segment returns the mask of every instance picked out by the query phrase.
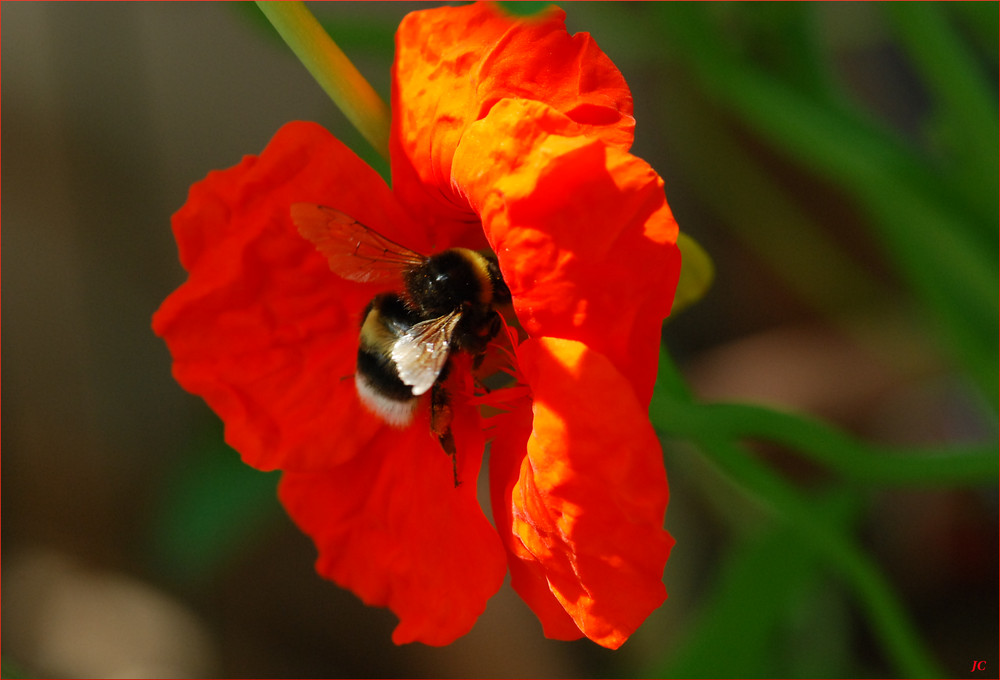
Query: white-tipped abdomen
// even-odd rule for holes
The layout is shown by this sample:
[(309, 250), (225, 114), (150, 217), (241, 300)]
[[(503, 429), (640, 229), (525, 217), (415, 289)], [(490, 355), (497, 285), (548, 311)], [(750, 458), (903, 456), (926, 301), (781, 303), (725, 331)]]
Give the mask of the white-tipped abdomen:
[(360, 400), (369, 410), (390, 425), (399, 428), (407, 427), (412, 421), (419, 399), (415, 397), (405, 401), (401, 401), (387, 397), (376, 389), (366, 377), (359, 372), (355, 372), (355, 383)]

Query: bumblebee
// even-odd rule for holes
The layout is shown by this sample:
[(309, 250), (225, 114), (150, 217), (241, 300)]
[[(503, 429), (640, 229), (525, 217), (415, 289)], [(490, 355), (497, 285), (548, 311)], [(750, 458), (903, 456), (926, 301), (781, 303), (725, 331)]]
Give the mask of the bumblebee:
[(298, 203), (291, 207), (292, 219), (301, 234), (326, 256), (332, 271), (346, 280), (372, 283), (396, 281), (403, 290), (378, 294), (367, 306), (362, 316), (355, 382), (360, 400), (368, 409), (394, 427), (407, 427), (412, 421), (420, 396), (431, 391), (431, 429), (454, 461), (455, 447), (450, 428), (451, 417), (450, 400), (442, 384), (448, 373), (452, 354), (460, 350), (473, 356), (474, 365), (481, 362), (488, 343), (497, 335), (503, 324), (496, 306), (511, 303), (511, 293), (503, 280), (495, 258), (470, 249), (454, 248), (425, 256), (392, 241), (340, 211), (320, 205)]

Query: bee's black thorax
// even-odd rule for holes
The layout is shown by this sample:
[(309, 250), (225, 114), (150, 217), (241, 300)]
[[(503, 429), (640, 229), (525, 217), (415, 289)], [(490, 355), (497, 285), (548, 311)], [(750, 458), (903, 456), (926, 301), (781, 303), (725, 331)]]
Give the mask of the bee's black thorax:
[(430, 256), (424, 264), (404, 273), (404, 284), (414, 307), (428, 317), (442, 316), (460, 308), (488, 306), (492, 302), (493, 286), (486, 259), (475, 251), (459, 248), (455, 248)]
[(495, 260), (475, 251), (462, 248), (453, 248), (431, 256), (420, 266), (404, 273), (404, 282), (411, 308), (422, 318), (435, 318), (460, 309), (462, 315), (453, 337), (456, 348), (475, 354), (483, 353), (489, 341), (499, 332), (500, 320), (492, 304), (509, 302), (511, 298), (509, 290), (503, 280)]

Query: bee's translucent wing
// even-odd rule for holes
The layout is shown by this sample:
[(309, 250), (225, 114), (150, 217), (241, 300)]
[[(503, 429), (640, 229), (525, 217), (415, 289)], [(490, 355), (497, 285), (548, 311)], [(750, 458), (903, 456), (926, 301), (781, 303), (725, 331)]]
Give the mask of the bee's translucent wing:
[(432, 387), (447, 361), (455, 328), (461, 317), (461, 310), (456, 310), (444, 316), (417, 323), (395, 342), (392, 348), (391, 356), (397, 367), (400, 379), (407, 385), (412, 387), (412, 393), (416, 396), (422, 395)]
[(359, 282), (372, 282), (397, 277), (402, 270), (421, 265), (427, 258), (394, 242), (342, 212), (322, 205), (301, 203), (291, 205), (291, 217), (300, 234), (312, 243), (326, 257), (333, 272), (346, 279)]

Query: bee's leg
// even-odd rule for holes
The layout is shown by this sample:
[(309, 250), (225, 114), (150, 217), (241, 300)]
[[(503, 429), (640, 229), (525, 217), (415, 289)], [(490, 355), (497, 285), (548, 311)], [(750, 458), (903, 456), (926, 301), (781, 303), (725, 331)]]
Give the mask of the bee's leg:
[(461, 483), (458, 477), (457, 466), (457, 452), (450, 426), (443, 435), (439, 435), (439, 440), (443, 449), (451, 456), (453, 469), (454, 486), (457, 488)]
[(484, 361), (485, 357), (485, 352), (479, 353), (473, 356), (472, 370), (474, 371), (479, 369), (482, 365)]
[(439, 383), (435, 383), (432, 387), (431, 392), (431, 429), (433, 433), (441, 437), (450, 432), (450, 425), (453, 415), (450, 403), (450, 396), (447, 390)]
[(460, 486), (457, 470), (457, 451), (450, 425), (453, 415), (450, 403), (450, 397), (446, 389), (436, 382), (431, 390), (431, 430), (437, 436), (442, 448), (452, 459), (454, 483), (455, 487)]

